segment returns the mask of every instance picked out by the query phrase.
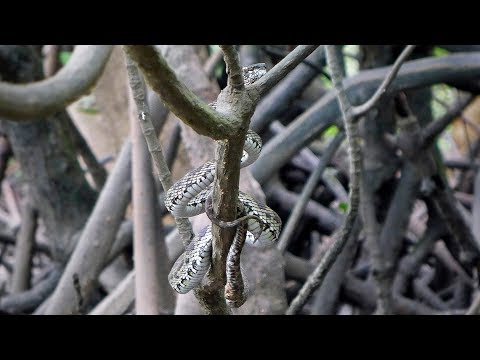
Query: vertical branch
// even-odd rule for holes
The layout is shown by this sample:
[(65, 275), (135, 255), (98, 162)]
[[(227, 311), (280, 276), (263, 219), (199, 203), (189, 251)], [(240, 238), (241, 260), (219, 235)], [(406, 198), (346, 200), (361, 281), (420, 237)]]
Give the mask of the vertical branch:
[(22, 218), (21, 225), (16, 244), (14, 268), (12, 280), (12, 293), (18, 293), (27, 290), (30, 285), (32, 251), (35, 240), (35, 236), (37, 225), (37, 221), (38, 213), (36, 209), (34, 209), (27, 196), (27, 199), (23, 205)]
[(220, 45), (224, 55), (224, 59), (227, 66), (227, 71), (229, 84), (233, 89), (238, 90), (244, 90), (244, 82), (242, 68), (241, 69), (238, 53), (233, 45)]
[(363, 104), (358, 106), (353, 107), (352, 112), (354, 116), (358, 118), (360, 116), (364, 114), (372, 108), (380, 99), (386, 91), (395, 78), (399, 71), (401, 66), (415, 48), (415, 45), (409, 45), (405, 47), (405, 48), (392, 66), (392, 68), (389, 73), (385, 78), (372, 97), (367, 101)]
[[(243, 82), (243, 73), (240, 67), (237, 51), (232, 46), (222, 46), (225, 60), (229, 69), (228, 74), (228, 85), (225, 92), (230, 96), (227, 103), (236, 105), (230, 108), (234, 120), (241, 124), (236, 134), (223, 141), (217, 142), (215, 157), (216, 163), (213, 196), (213, 207), (215, 216), (224, 221), (233, 221), (237, 215), (237, 209), (240, 174), (240, 162), (243, 150), (246, 134), (254, 108), (253, 102), (245, 97), (245, 88)], [(226, 270), (228, 254), (235, 236), (235, 228), (221, 228), (213, 223), (212, 228), (213, 243), (212, 254), (212, 263), (205, 286), (195, 289), (195, 293), (208, 314), (229, 314), (230, 312), (225, 302), (225, 287), (227, 281)], [(241, 85), (236, 78), (239, 72), (242, 76)]]
[[(136, 315), (156, 315), (164, 312), (168, 308), (173, 308), (174, 300), (172, 290), (167, 282), (168, 267), (169, 262), (164, 239), (162, 235), (162, 225), (159, 214), (159, 207), (156, 195), (155, 183), (152, 175), (151, 160), (143, 134), (137, 119), (137, 110), (131, 96), (130, 99), (130, 124), (132, 140), (132, 193), (134, 228), (134, 260), (136, 276), (135, 287)], [(146, 91), (142, 82), (141, 90)]]
[(348, 145), (350, 165), (349, 164), (350, 174), (349, 211), (349, 216), (352, 212), (355, 216), (358, 210), (360, 195), (359, 197), (360, 180), (361, 158), (361, 150), (359, 140), (358, 128), (354, 123), (354, 119), (350, 102), (347, 97), (345, 89), (343, 85), (343, 78), (338, 55), (333, 45), (327, 45), (326, 48), (327, 62), (330, 68), (333, 85), (336, 90), (338, 100), (343, 118)]
[(351, 110), (351, 105), (346, 95), (346, 92), (342, 82), (343, 78), (337, 53), (333, 45), (326, 45), (327, 62), (330, 68), (333, 85), (336, 90), (339, 103), (343, 118), (348, 145), (350, 164), (350, 179), (349, 206), (346, 218), (342, 227), (338, 233), (334, 242), (328, 250), (315, 270), (306, 282), (296, 297), (292, 302), (286, 313), (292, 315), (300, 311), (314, 290), (318, 288), (322, 283), (326, 275), (347, 242), (352, 232), (357, 216), (360, 197), (359, 193), (360, 183), (361, 157), (361, 151), (357, 126), (353, 123), (353, 116)]
[[(127, 54), (126, 59), (128, 76), (134, 99), (137, 106), (139, 122), (149, 150), (155, 165), (156, 172), (159, 179), (165, 192), (173, 185), (171, 174), (164, 157), (163, 152), (155, 131), (151, 120), (149, 108), (145, 98), (145, 92), (142, 88), (142, 83), (139, 76), (138, 70)], [(186, 218), (175, 218), (178, 229), (185, 246), (190, 242), (193, 237), (193, 233), (190, 221)]]

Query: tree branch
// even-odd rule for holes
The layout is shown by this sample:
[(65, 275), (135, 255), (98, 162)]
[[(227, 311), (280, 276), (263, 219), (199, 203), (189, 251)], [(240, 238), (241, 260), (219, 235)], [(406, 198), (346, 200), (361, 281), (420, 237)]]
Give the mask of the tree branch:
[(283, 253), (286, 249), (291, 238), (295, 230), (297, 230), (298, 223), (303, 214), (309, 200), (316, 186), (326, 167), (342, 142), (344, 138), (344, 133), (340, 132), (330, 143), (322, 157), (319, 164), (311, 174), (298, 200), (295, 205), (277, 243), (277, 248)]
[[(129, 63), (133, 68), (128, 70), (130, 83), (136, 85), (131, 87), (129, 102), (130, 125), (132, 140), (132, 194), (134, 229), (134, 261), (136, 274), (135, 289), (135, 310), (137, 315), (157, 315), (165, 312), (168, 308), (173, 309), (174, 305), (173, 292), (168, 282), (167, 276), (168, 272), (168, 256), (165, 246), (162, 223), (159, 214), (159, 205), (157, 200), (155, 184), (152, 173), (151, 158), (139, 121), (142, 109), (148, 106), (145, 101), (145, 87), (134, 64)], [(136, 106), (135, 100), (142, 106)]]
[(115, 289), (98, 304), (95, 307), (88, 315), (120, 315), (124, 313), (133, 302), (135, 298), (135, 272), (133, 269), (117, 286)]
[(389, 73), (385, 78), (382, 83), (372, 97), (362, 105), (352, 107), (353, 116), (358, 118), (360, 116), (364, 114), (372, 108), (380, 99), (395, 78), (402, 65), (406, 59), (412, 52), (415, 48), (415, 45), (408, 45), (402, 52), (393, 65)]
[[(438, 177), (436, 183), (437, 187), (431, 196), (438, 211), (444, 222), (457, 242), (457, 243), (462, 245), (467, 252), (471, 252), (469, 256), (478, 259), (480, 255), (480, 244), (472, 233), (471, 229), (463, 215), (457, 207), (458, 200), (454, 197), (451, 189), (445, 179)], [(472, 258), (471, 258), (466, 261), (472, 261)]]
[[(168, 191), (173, 184), (171, 174), (163, 154), (162, 148), (159, 141), (152, 123), (151, 119), (149, 106), (145, 100), (145, 92), (142, 88), (142, 85), (137, 68), (127, 54), (126, 58), (128, 78), (134, 99), (137, 106), (138, 114), (138, 119), (150, 153), (154, 163), (156, 172), (165, 193)], [(190, 242), (194, 235), (192, 229), (190, 221), (186, 218), (175, 218), (176, 223), (185, 246)]]
[(191, 91), (178, 79), (161, 54), (156, 50), (154, 46), (136, 45), (124, 45), (124, 51), (138, 66), (141, 70), (147, 82), (152, 89), (159, 94), (169, 109), (183, 121), (198, 133), (218, 140), (234, 135), (237, 131), (237, 127), (234, 121), (226, 116), (216, 112), (209, 106), (200, 99)]
[(76, 312), (76, 295), (72, 280), (74, 274), (78, 274), (83, 298), (87, 301), (95, 287), (97, 279), (107, 258), (126, 209), (131, 197), (131, 141), (127, 140), (123, 146), (114, 168), (110, 174), (101, 192), (93, 210), (83, 230), (74, 252), (71, 256), (60, 281), (51, 298), (45, 311), (46, 314), (70, 314)]
[(352, 233), (357, 216), (360, 199), (360, 193), (361, 150), (359, 140), (358, 130), (353, 120), (351, 105), (348, 99), (343, 85), (339, 57), (334, 45), (326, 45), (327, 60), (331, 73), (333, 85), (337, 92), (338, 100), (342, 114), (348, 145), (350, 163), (349, 167), (350, 171), (350, 179), (349, 206), (346, 218), (335, 240), (312, 275), (304, 285), (297, 296), (292, 302), (286, 313), (290, 315), (295, 314), (301, 309), (308, 299), (313, 291), (321, 285), (327, 273), (346, 244)]
[[(286, 110), (292, 102), (312, 81), (319, 73), (317, 69), (302, 63), (277, 84), (258, 104), (255, 112), (251, 120), (251, 129), (259, 133), (267, 126), (269, 122), (274, 120)], [(325, 55), (324, 46), (320, 46), (306, 59), (316, 66), (322, 68), (325, 64)]]
[[(289, 124), (282, 133), (274, 137), (265, 145), (259, 158), (250, 168), (252, 174), (262, 185), (297, 152), (324, 131), (329, 126), (335, 123), (340, 124), (337, 120), (340, 114), (334, 91), (330, 91), (321, 98), (313, 105)], [(458, 80), (469, 79), (480, 76), (480, 52), (475, 53), (459, 54), (433, 58), (427, 58), (406, 62), (399, 71), (397, 76), (388, 89), (386, 93), (393, 93), (403, 90), (425, 86), (457, 79)], [(352, 77), (347, 78), (343, 84), (351, 99), (355, 99), (357, 103), (365, 101), (372, 95), (390, 71), (392, 67), (386, 67), (363, 71)]]
[(224, 60), (227, 66), (228, 84), (235, 90), (244, 90), (244, 85), (243, 72), (240, 63), (238, 53), (233, 45), (220, 45), (224, 55)]
[(21, 313), (31, 311), (41, 304), (54, 290), (62, 274), (63, 269), (59, 266), (56, 266), (51, 269), (44, 279), (41, 280), (30, 289), (23, 292), (7, 296), (0, 299), (0, 310), (7, 311), (14, 313)]
[(92, 88), (102, 73), (113, 47), (112, 45), (77, 45), (67, 65), (52, 77), (41, 81), (25, 84), (13, 84), (0, 82), (0, 116), (17, 121), (38, 120), (61, 110), (84, 94)]
[(21, 225), (16, 244), (14, 268), (12, 279), (12, 293), (18, 293), (26, 290), (30, 287), (31, 269), (32, 252), (35, 241), (35, 236), (37, 225), (38, 211), (34, 209), (28, 197), (27, 197), (24, 202), (22, 209), (22, 218)]
[(272, 88), (300, 63), (320, 45), (299, 45), (277, 64), (264, 76), (257, 81), (251, 88), (253, 90), (251, 93), (255, 94), (256, 101), (258, 102), (263, 95), (264, 95)]
[(442, 117), (437, 120), (432, 122), (426, 126), (423, 130), (423, 147), (426, 148), (432, 145), (437, 136), (441, 134), (449, 124), (459, 116), (460, 116), (463, 111), (475, 98), (473, 95), (467, 95), (465, 96), (460, 96), (458, 100)]

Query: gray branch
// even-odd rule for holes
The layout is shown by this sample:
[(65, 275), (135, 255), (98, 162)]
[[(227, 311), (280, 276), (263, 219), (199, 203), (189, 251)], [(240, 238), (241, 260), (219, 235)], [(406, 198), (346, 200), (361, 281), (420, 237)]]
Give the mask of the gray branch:
[(466, 106), (468, 106), (476, 97), (472, 95), (468, 95), (464, 96), (460, 96), (458, 100), (442, 117), (435, 121), (427, 125), (423, 131), (423, 148), (431, 146), (438, 135), (440, 135), (443, 130), (462, 113)]
[(220, 45), (224, 55), (224, 59), (227, 66), (228, 82), (231, 87), (235, 90), (244, 90), (244, 85), (243, 72), (240, 63), (238, 53), (233, 45)]
[(215, 111), (199, 98), (180, 81), (162, 56), (154, 46), (136, 45), (125, 45), (124, 50), (129, 57), (136, 63), (141, 70), (147, 82), (152, 89), (159, 94), (169, 109), (183, 121), (198, 133), (216, 139), (224, 139), (229, 136), (235, 135), (237, 131), (237, 127), (233, 120)]
[(299, 45), (277, 64), (264, 76), (255, 83), (252, 88), (256, 93), (256, 97), (257, 101), (271, 89), (310, 54), (320, 45)]
[(71, 314), (76, 312), (76, 294), (72, 280), (74, 274), (78, 274), (83, 297), (87, 302), (96, 284), (97, 278), (101, 271), (114, 241), (118, 229), (124, 216), (125, 211), (131, 197), (131, 181), (129, 181), (131, 172), (131, 141), (127, 140), (123, 146), (114, 168), (108, 178), (103, 188), (92, 212), (86, 224), (76, 247), (68, 263), (60, 281), (51, 298), (45, 311), (46, 314)]
[(152, 163), (150, 154), (140, 125), (142, 108), (147, 106), (145, 100), (145, 88), (136, 69), (135, 65), (131, 64), (134, 69), (128, 69), (130, 83), (140, 86), (132, 86), (138, 93), (133, 93), (129, 100), (130, 124), (132, 140), (132, 194), (134, 229), (134, 261), (136, 274), (135, 289), (135, 310), (137, 315), (157, 315), (175, 307), (173, 292), (167, 280), (168, 268), (168, 255), (166, 250), (162, 224), (160, 220), (159, 210), (154, 179), (152, 173)]
[(54, 290), (62, 274), (63, 269), (59, 266), (55, 265), (49, 272), (44, 279), (41, 280), (30, 289), (26, 291), (7, 296), (0, 299), (0, 310), (16, 313), (21, 313), (33, 310), (43, 302)]
[[(127, 69), (129, 80), (133, 95), (138, 111), (138, 119), (150, 153), (152, 157), (158, 177), (165, 192), (167, 192), (173, 184), (170, 171), (166, 162), (162, 149), (151, 120), (150, 110), (145, 99), (145, 92), (136, 67), (127, 54)], [(175, 218), (183, 242), (185, 246), (190, 242), (193, 237), (193, 233), (190, 221), (185, 218)]]
[(15, 251), (15, 256), (14, 269), (12, 279), (12, 293), (17, 293), (27, 290), (30, 286), (32, 252), (35, 241), (35, 236), (37, 225), (38, 211), (33, 206), (27, 196), (27, 198), (22, 207), (22, 220), (20, 230), (17, 239)]
[(314, 272), (309, 278), (291, 304), (286, 313), (290, 315), (298, 313), (311, 295), (313, 291), (321, 285), (326, 275), (352, 234), (358, 211), (360, 199), (360, 193), (361, 151), (357, 126), (354, 124), (351, 106), (343, 86), (343, 78), (338, 53), (333, 45), (326, 45), (327, 62), (330, 68), (333, 85), (337, 93), (339, 103), (343, 118), (344, 126), (348, 143), (350, 166), (350, 184), (348, 212), (344, 222), (333, 243)]
[[(285, 111), (292, 102), (312, 81), (319, 73), (317, 69), (303, 63), (298, 66), (273, 88), (265, 97), (261, 99), (251, 120), (251, 129), (259, 133), (267, 126), (269, 122), (277, 118), (281, 113)], [(321, 69), (325, 64), (325, 57), (324, 46), (321, 46), (305, 59)]]
[(133, 302), (135, 298), (135, 272), (133, 269), (117, 286), (115, 289), (98, 304), (95, 307), (88, 315), (119, 315), (124, 313)]
[(38, 120), (63, 109), (94, 87), (96, 82), (102, 73), (113, 47), (112, 45), (77, 45), (67, 65), (52, 77), (41, 81), (25, 84), (12, 84), (0, 82), (0, 116), (17, 121)]
[[(261, 184), (265, 183), (268, 179), (303, 147), (308, 144), (332, 124), (342, 125), (338, 120), (340, 113), (335, 93), (332, 89), (307, 110), (288, 125), (283, 132), (273, 138), (265, 145), (259, 158), (250, 168), (254, 176)], [(403, 90), (456, 80), (465, 80), (480, 76), (480, 52), (463, 53), (437, 58), (426, 58), (407, 62), (403, 65), (394, 81), (387, 90), (387, 94)], [(377, 69), (363, 71), (352, 77), (345, 79), (344, 85), (350, 99), (355, 103), (360, 103), (369, 99), (393, 67), (385, 67)]]
[(327, 148), (321, 159), (320, 163), (310, 176), (299, 198), (294, 207), (277, 243), (277, 247), (281, 252), (285, 251), (294, 232), (297, 229), (298, 223), (303, 214), (309, 200), (316, 186), (326, 167), (342, 142), (344, 138), (344, 133), (340, 132), (332, 141)]
[(386, 76), (384, 80), (372, 97), (367, 101), (363, 104), (358, 106), (353, 107), (352, 111), (354, 116), (358, 117), (364, 114), (372, 108), (380, 99), (386, 91), (395, 78), (402, 65), (405, 61), (407, 57), (411, 54), (415, 47), (415, 45), (408, 45), (402, 52), (395, 62), (392, 66), (390, 73)]

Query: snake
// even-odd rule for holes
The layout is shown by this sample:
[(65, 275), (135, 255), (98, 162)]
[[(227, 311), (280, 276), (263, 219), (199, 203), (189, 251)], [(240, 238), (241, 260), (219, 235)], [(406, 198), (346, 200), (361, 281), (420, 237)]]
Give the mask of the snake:
[[(264, 247), (272, 244), (278, 239), (281, 229), (281, 220), (277, 213), (266, 205), (259, 202), (251, 196), (243, 192), (239, 191), (237, 206), (237, 214), (242, 215), (245, 223), (237, 227), (236, 236), (230, 249), (227, 261), (227, 284), (238, 288), (238, 278), (242, 274), (233, 274), (235, 269), (240, 268), (239, 259), (239, 252), (244, 242), (254, 246)], [(188, 172), (167, 191), (165, 198), (166, 209), (174, 216), (178, 218), (189, 218), (206, 212), (206, 205), (211, 199), (216, 165), (215, 161), (208, 161), (199, 167)], [(171, 287), (180, 294), (184, 294), (199, 286), (211, 266), (212, 242), (212, 228), (210, 224), (197, 233), (173, 265), (168, 277)], [(262, 148), (262, 141), (259, 135), (249, 129), (246, 136), (240, 163), (241, 168), (250, 165), (258, 159)], [(266, 73), (266, 67), (264, 63), (247, 66), (242, 68), (245, 86), (252, 84)], [(209, 104), (212, 108), (216, 109), (216, 102)], [(237, 308), (243, 302), (232, 304)], [(212, 221), (219, 224), (220, 220)], [(229, 283), (228, 278), (234, 279)], [(230, 226), (235, 222), (230, 222)]]

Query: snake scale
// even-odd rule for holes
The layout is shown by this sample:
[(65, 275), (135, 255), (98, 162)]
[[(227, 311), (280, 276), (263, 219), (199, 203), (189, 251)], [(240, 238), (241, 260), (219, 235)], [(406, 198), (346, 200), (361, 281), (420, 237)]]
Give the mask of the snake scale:
[[(245, 241), (256, 246), (267, 246), (271, 244), (278, 238), (281, 228), (281, 221), (279, 217), (271, 208), (258, 202), (248, 194), (239, 191), (237, 207), (237, 214), (250, 217), (237, 227), (236, 235), (227, 260), (227, 282), (226, 293), (229, 286), (243, 289), (241, 278), (239, 259), (239, 252)], [(200, 167), (190, 171), (173, 185), (166, 193), (165, 202), (166, 207), (174, 216), (183, 218), (196, 216), (206, 211), (206, 205), (211, 195), (216, 165), (214, 161), (208, 161)], [(198, 286), (209, 269), (211, 264), (212, 242), (211, 224), (198, 232), (174, 264), (168, 276), (169, 284), (179, 293), (184, 294)], [(262, 146), (261, 138), (253, 130), (248, 130), (240, 165), (243, 168), (253, 163), (260, 154)], [(253, 83), (266, 73), (265, 64), (255, 64), (243, 68), (243, 75), (246, 87)], [(243, 302), (228, 304), (236, 307), (240, 306)], [(209, 105), (216, 109), (216, 102)]]

